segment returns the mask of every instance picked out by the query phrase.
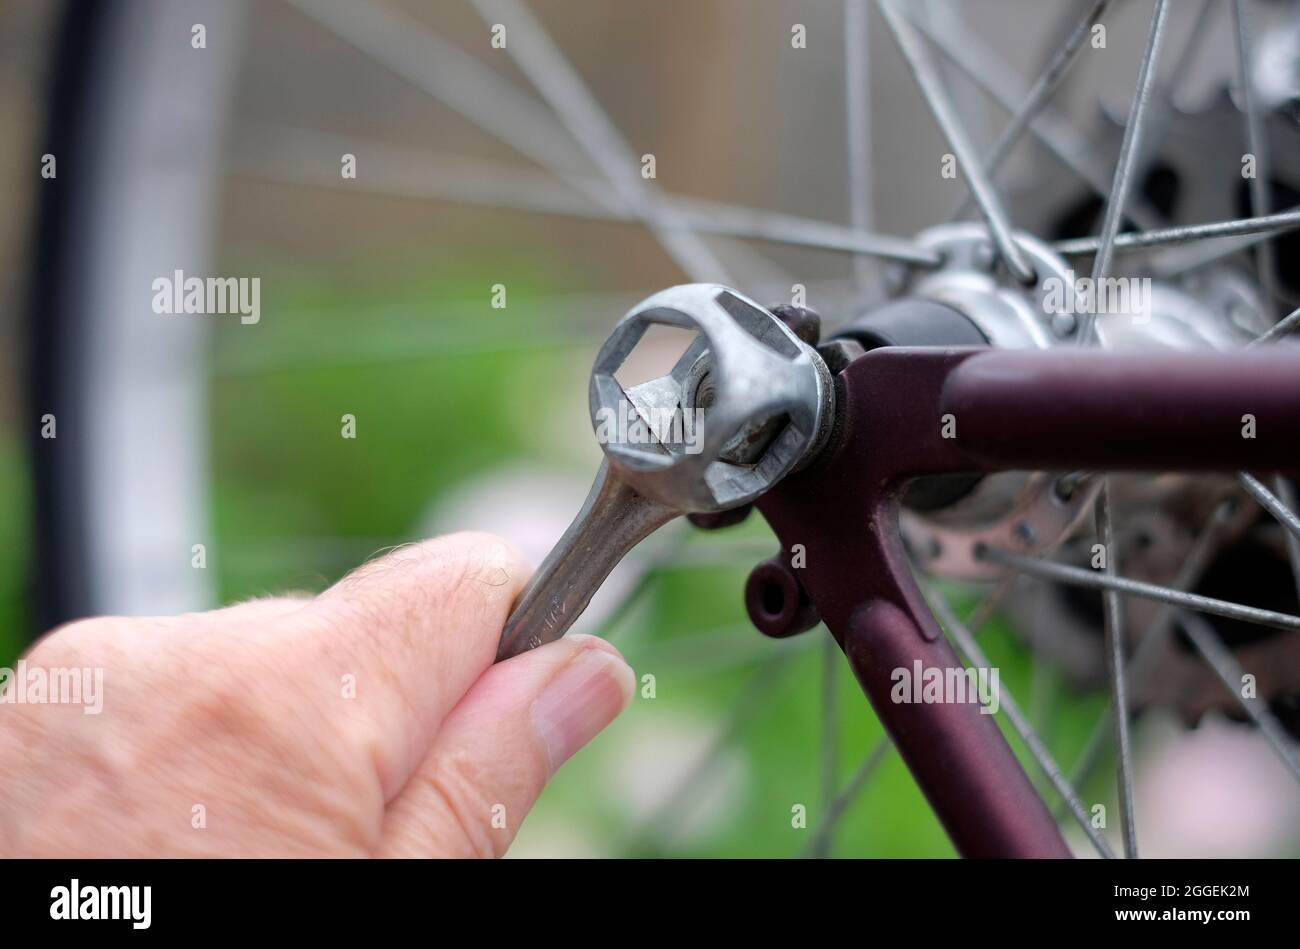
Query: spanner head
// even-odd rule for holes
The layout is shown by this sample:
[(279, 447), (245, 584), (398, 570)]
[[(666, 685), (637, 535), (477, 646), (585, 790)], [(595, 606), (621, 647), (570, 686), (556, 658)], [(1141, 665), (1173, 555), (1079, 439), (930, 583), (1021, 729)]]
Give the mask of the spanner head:
[[(717, 284), (688, 284), (654, 294), (629, 311), (602, 346), (592, 370), (589, 393), (592, 422), (613, 471), (644, 494), (688, 514), (725, 510), (753, 501), (791, 471), (819, 445), (829, 425), (832, 385), (822, 358), (768, 310), (735, 291)], [(614, 376), (651, 326), (657, 324), (697, 331), (698, 336), (667, 375), (624, 390)]]

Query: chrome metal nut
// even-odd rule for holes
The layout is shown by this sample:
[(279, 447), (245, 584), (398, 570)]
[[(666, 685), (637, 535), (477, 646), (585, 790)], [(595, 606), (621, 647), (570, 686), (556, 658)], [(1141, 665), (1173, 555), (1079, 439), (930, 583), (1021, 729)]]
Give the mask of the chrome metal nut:
[[(588, 392), (592, 422), (610, 464), (618, 476), (649, 497), (687, 513), (722, 511), (753, 501), (791, 471), (819, 445), (829, 424), (832, 385), (822, 358), (769, 311), (736, 291), (717, 284), (688, 284), (656, 293), (630, 310), (602, 346), (592, 370)], [(651, 326), (657, 324), (695, 330), (700, 334), (667, 375), (624, 389), (614, 377)]]

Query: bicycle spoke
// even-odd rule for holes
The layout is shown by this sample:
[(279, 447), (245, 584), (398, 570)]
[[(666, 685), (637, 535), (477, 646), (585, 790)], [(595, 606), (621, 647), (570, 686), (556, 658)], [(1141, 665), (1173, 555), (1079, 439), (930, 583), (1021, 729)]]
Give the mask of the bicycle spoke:
[[(607, 183), (575, 170), (587, 164), (582, 150), (574, 146), (532, 98), (473, 57), (464, 53), (415, 19), (374, 2), (344, 4), (339, 0), (286, 0), (303, 13), (519, 152), (543, 166), (606, 212), (632, 215), (639, 207), (626, 208), (612, 182)], [(678, 233), (666, 239), (675, 247), (690, 248), (693, 242), (691, 234)], [(535, 205), (543, 201), (534, 195), (527, 198)], [(701, 260), (709, 260), (707, 249)]]
[(776, 644), (756, 636), (751, 623), (739, 623), (670, 638), (667, 642), (652, 643), (640, 648), (628, 646), (625, 653), (636, 668), (667, 668), (681, 670), (674, 675), (681, 681), (716, 676), (749, 666), (758, 665), (770, 659), (790, 659), (810, 651), (816, 640), (799, 636)]
[(1196, 614), (1184, 613), (1178, 618), (1181, 628), (1227, 689), (1250, 718), (1296, 779), (1300, 783), (1300, 759), (1292, 748), (1290, 739), (1285, 729), (1261, 699), (1255, 698), (1248, 699), (1241, 693), (1244, 671), (1208, 621)]
[(1300, 518), (1292, 511), (1260, 481), (1245, 471), (1239, 474), (1239, 481), (1251, 495), (1278, 521), (1281, 526), (1295, 537), (1300, 538)]
[(862, 232), (837, 225), (769, 211), (755, 211), (741, 207), (693, 199), (680, 199), (683, 203), (683, 213), (687, 223), (701, 231), (892, 259), (907, 264), (928, 267), (938, 266), (940, 262), (938, 255), (917, 245), (910, 240), (889, 235)]
[[(1112, 250), (1129, 250), (1181, 244), (1222, 237), (1255, 234), (1278, 234), (1300, 227), (1300, 208), (1254, 217), (1117, 234), (1112, 243)], [(1101, 237), (1084, 237), (1057, 241), (1052, 246), (1059, 253), (1069, 256), (1090, 254), (1099, 251)]]
[(1152, 276), (1161, 279), (1170, 279), (1199, 269), (1230, 256), (1247, 250), (1274, 237), (1273, 231), (1236, 238), (1208, 239), (1193, 246), (1178, 247), (1164, 251), (1152, 260), (1148, 268)]
[[(1051, 99), (1075, 59), (1075, 55), (1088, 37), (1091, 29), (1100, 19), (1110, 0), (1094, 0), (1093, 5), (1079, 21), (1053, 55), (989, 150), (983, 161), (983, 168), (991, 181), (1006, 158), (1036, 117)], [(972, 196), (967, 195), (951, 217), (955, 219), (964, 215), (971, 205)]]
[(686, 569), (727, 567), (745, 570), (751, 569), (755, 563), (767, 558), (771, 552), (771, 539), (761, 537), (746, 537), (728, 538), (708, 532), (702, 533), (694, 528), (688, 528), (689, 534), (700, 538), (699, 542), (686, 544), (680, 551), (675, 553), (672, 560), (663, 562), (659, 568), (666, 571)]
[(987, 178), (970, 141), (945, 90), (932, 58), (912, 24), (898, 13), (891, 0), (879, 0), (879, 6), (912, 74), (966, 177), (966, 182), (988, 225), (991, 237), (1011, 273), (1022, 282), (1034, 281), (1036, 275), (1011, 235), (1011, 224), (1006, 211)]
[[(462, 299), (369, 306), (367, 333), (327, 340), (315, 332), (307, 344), (300, 332), (261, 336), (256, 342), (232, 333), (216, 349), (212, 373), (217, 380), (256, 375), (402, 363), (459, 356), (572, 349), (594, 350), (613, 316), (624, 312), (648, 293), (622, 293), (596, 292), (544, 295), (510, 308), (515, 318), (499, 317), (488, 325), (481, 320), (486, 302)], [(323, 315), (345, 316), (356, 312), (355, 307), (303, 307), (276, 309), (277, 323), (298, 329)], [(841, 281), (808, 281), (807, 290), (819, 298), (846, 304), (853, 290)], [(789, 291), (789, 283), (751, 283), (748, 290), (759, 299), (779, 299)], [(555, 328), (545, 332), (538, 329), (537, 315), (546, 312)]]
[[(1242, 101), (1248, 150), (1255, 158), (1255, 174), (1248, 179), (1248, 190), (1252, 215), (1260, 216), (1269, 214), (1268, 184), (1270, 180), (1268, 156), (1264, 128), (1254, 102), (1254, 92), (1250, 77), (1250, 58), (1246, 24), (1241, 0), (1232, 0), (1232, 11), (1237, 47), (1237, 75)], [(1258, 274), (1267, 298), (1267, 305), (1271, 316), (1275, 315), (1274, 307), (1278, 294), (1276, 279), (1276, 260), (1273, 244), (1265, 242), (1259, 245), (1257, 250)]]
[(1300, 308), (1297, 308), (1263, 334), (1246, 345), (1251, 346), (1275, 342), (1288, 334), (1300, 329)]
[(680, 822), (700, 782), (718, 762), (722, 753), (771, 700), (778, 681), (787, 673), (791, 666), (776, 656), (769, 659), (744, 687), (727, 721), (677, 785), (643, 823), (628, 836), (620, 849), (625, 853), (644, 847), (655, 853), (664, 853), (671, 841), (668, 825), (670, 817), (676, 817)]
[[(608, 192), (608, 185), (593, 174), (572, 174), (558, 181), (551, 173), (514, 163), (456, 155), (331, 134), (303, 128), (252, 123), (243, 127), (237, 139), (252, 144), (254, 151), (234, 156), (232, 174), (297, 186), (320, 187), (426, 200), (438, 200), (507, 209), (614, 220), (634, 220), (633, 214), (615, 200), (597, 201), (590, 196)], [(333, 166), (322, 163), (319, 156), (337, 153), (341, 149), (365, 156), (371, 171), (357, 179), (343, 180)]]
[[(497, 162), (433, 154), (381, 143), (348, 141), (347, 148), (365, 152), (376, 168), (362, 180), (342, 180), (334, 168), (321, 166), (316, 157), (345, 143), (331, 137), (294, 129), (291, 139), (279, 134), (260, 154), (236, 160), (235, 173), (265, 180), (375, 194), (628, 223), (641, 223), (641, 218), (627, 206), (602, 204), (572, 189), (559, 190), (548, 174)], [(905, 238), (871, 233), (833, 223), (770, 211), (662, 193), (660, 201), (672, 211), (680, 225), (697, 232), (869, 256), (876, 256), (918, 266), (936, 266), (939, 257)], [(596, 178), (577, 178), (584, 193), (599, 190), (605, 184)]]
[[(1110, 685), (1115, 744), (1118, 751), (1117, 778), (1121, 824), (1125, 854), (1128, 859), (1136, 859), (1138, 852), (1132, 785), (1132, 761), (1129, 731), (1129, 706), (1125, 667), (1125, 648), (1123, 614), (1118, 593), (1113, 588), (1103, 591), (1103, 627), (1107, 669)], [(1114, 577), (1118, 555), (1110, 513), (1110, 480), (1104, 478), (1096, 502), (1097, 531), (1105, 556), (1104, 575)]]
[[(1234, 504), (1230, 499), (1218, 505), (1188, 551), (1170, 587), (1175, 592), (1189, 592), (1202, 578), (1225, 528), (1230, 522)], [(1144, 629), (1129, 665), (1133, 681), (1144, 681), (1154, 670), (1151, 666), (1158, 654), (1158, 648), (1172, 627), (1176, 614), (1175, 604), (1162, 602)]]
[[(1006, 687), (1002, 684), (999, 691), (1001, 710), (1023, 741), (1042, 771), (1064, 800), (1068, 801), (1072, 815), (1101, 855), (1113, 859), (1114, 854), (1104, 837), (1093, 827), (1087, 812), (1078, 796)], [(980, 668), (990, 668), (991, 664), (970, 633), (961, 622), (944, 596), (935, 587), (926, 585), (924, 593), (936, 617), (943, 625), (964, 659), (969, 665)]]
[[(622, 629), (626, 621), (649, 593), (664, 568), (675, 561), (686, 541), (687, 533), (678, 529), (661, 547), (653, 552), (636, 577), (632, 585), (608, 611), (602, 621), (604, 637), (612, 641)], [(677, 525), (668, 525), (660, 533), (670, 530)]]
[[(951, 62), (1010, 114), (1014, 115), (1027, 94), (1018, 78), (1006, 68), (1001, 57), (982, 45), (975, 36), (969, 33), (956, 37), (947, 32), (943, 17), (933, 24), (917, 17), (910, 21)], [(1106, 164), (1095, 152), (1087, 138), (1076, 131), (1071, 124), (1045, 103), (1028, 124), (1028, 129), (1062, 165), (1075, 173), (1104, 200), (1109, 200), (1111, 180)], [(1165, 218), (1138, 195), (1128, 214), (1142, 228), (1158, 227)]]
[[(1250, 57), (1244, 11), (1239, 0), (1234, 0), (1232, 9), (1237, 45), (1237, 75), (1243, 99), (1247, 144), (1256, 161), (1255, 174), (1249, 181), (1249, 194), (1252, 215), (1267, 215), (1269, 204), (1267, 185), (1269, 178), (1267, 147), (1263, 124), (1255, 105), (1250, 76)], [(1286, 528), (1285, 544), (1298, 595), (1300, 593), (1300, 523), (1284, 499), (1269, 493), (1262, 483), (1243, 471), (1240, 475), (1244, 487)], [(1266, 241), (1257, 245), (1257, 269), (1270, 317), (1275, 313), (1275, 302), (1280, 296), (1276, 273), (1276, 256), (1273, 244)], [(1296, 309), (1248, 345), (1254, 345), (1279, 339), (1300, 324), (1300, 309)], [(1284, 497), (1290, 492), (1287, 482), (1279, 476), (1275, 481), (1280, 495)]]
[[(1169, 589), (1175, 592), (1188, 592), (1199, 583), (1209, 565), (1224, 530), (1230, 522), (1235, 504), (1234, 500), (1225, 500), (1218, 505), (1188, 551)], [(1139, 640), (1130, 664), (1133, 681), (1142, 681), (1154, 671), (1150, 666), (1158, 655), (1157, 648), (1171, 629), (1176, 615), (1176, 605), (1163, 601), (1148, 622)]]
[(976, 634), (989, 621), (1005, 601), (1006, 597), (1010, 594), (1015, 584), (1015, 577), (1012, 573), (1000, 580), (983, 598), (971, 612), (965, 622), (966, 628)]
[[(1188, 551), (1169, 589), (1173, 592), (1188, 592), (1199, 583), (1209, 565), (1224, 530), (1230, 522), (1236, 502), (1230, 498), (1219, 503)], [(1144, 677), (1148, 672), (1147, 665), (1156, 656), (1155, 645), (1169, 630), (1175, 615), (1175, 604), (1163, 601), (1148, 623), (1140, 640), (1131, 663), (1135, 678)]]
[[(892, 747), (892, 740), (886, 734), (872, 748), (846, 787), (834, 800), (813, 840), (803, 854), (808, 857), (817, 851), (819, 837), (832, 834), (835, 826), (851, 804), (865, 788), (867, 779), (874, 771), (886, 752)], [(975, 635), (997, 610), (1014, 584), (1014, 577), (1007, 577), (1002, 580), (980, 600), (966, 620), (966, 627)]]
[[(1223, 530), (1230, 520), (1234, 502), (1224, 501), (1218, 505), (1190, 548), (1170, 589), (1187, 591), (1200, 581)], [(1153, 664), (1172, 627), (1176, 614), (1173, 605), (1162, 602), (1144, 629), (1129, 665), (1132, 682), (1144, 682), (1155, 671)], [(1098, 717), (1071, 774), (1071, 783), (1077, 787), (1084, 785), (1102, 756), (1107, 735), (1112, 733), (1113, 703), (1108, 703)], [(1055, 813), (1059, 816), (1064, 812), (1059, 809)]]
[(820, 856), (822, 851), (838, 823), (848, 808), (864, 790), (869, 780), (893, 747), (892, 741), (886, 736), (877, 741), (850, 780), (847, 786), (833, 800), (827, 808), (822, 822), (803, 853), (804, 857)]
[[(1140, 68), (1136, 91), (1125, 128), (1114, 178), (1102, 223), (1098, 248), (1093, 263), (1091, 278), (1095, 287), (1110, 273), (1115, 238), (1119, 231), (1141, 151), (1142, 130), (1153, 85), (1166, 21), (1167, 0), (1157, 0), (1146, 47)], [(1083, 313), (1078, 338), (1080, 344), (1089, 343), (1095, 331), (1096, 313)]]
[[(1111, 705), (1108, 703), (1091, 730), (1068, 778), (1071, 785), (1075, 787), (1084, 787), (1103, 758), (1107, 745), (1107, 738), (1112, 735), (1111, 720)], [(1059, 820), (1070, 814), (1069, 803), (1061, 798), (1053, 810), (1053, 816)]]
[[(1298, 598), (1300, 596), (1300, 538), (1293, 533), (1285, 533), (1285, 540)], [(1274, 477), (1274, 487), (1277, 498), (1286, 508), (1292, 511), (1297, 510), (1297, 502), (1296, 495), (1291, 483), (1280, 474)]]
[[(587, 164), (581, 151), (549, 120), (534, 98), (519, 91), (513, 84), (412, 17), (379, 3), (341, 0), (285, 0), (303, 14), (493, 136), (544, 167), (581, 191), (588, 181), (573, 171)], [(613, 202), (607, 185), (586, 193), (595, 201), (607, 204)]]
[[(847, 160), (849, 177), (850, 221), (856, 231), (867, 231), (873, 226), (873, 177), (867, 173), (871, 163), (870, 10), (868, 0), (845, 0), (844, 7)], [(865, 786), (892, 746), (887, 736), (879, 740), (855, 773), (844, 791), (836, 793), (837, 772), (835, 754), (839, 744), (834, 722), (838, 704), (833, 693), (834, 677), (841, 657), (838, 645), (828, 631), (824, 646), (822, 722), (823, 726), (822, 815), (812, 840), (803, 852), (805, 857), (826, 858), (832, 854), (834, 832), (840, 817)], [(855, 257), (854, 268), (859, 293), (866, 287), (870, 274), (866, 261)]]
[[(1274, 477), (1273, 483), (1278, 492), (1275, 496), (1247, 472), (1239, 472), (1246, 489), (1278, 519), (1287, 530), (1284, 534), (1287, 550), (1287, 559), (1291, 564), (1291, 576), (1296, 586), (1296, 595), (1300, 598), (1300, 530), (1296, 530), (1295, 496), (1290, 483), (1280, 474)], [(1300, 308), (1297, 308), (1267, 331), (1247, 344), (1247, 348), (1277, 341), (1300, 325)]]
[[(838, 739), (838, 711), (837, 676), (840, 666), (842, 654), (833, 636), (826, 629), (822, 645), (821, 687), (822, 691), (821, 714), (821, 785), (823, 814), (829, 813), (836, 795)], [(830, 857), (833, 842), (831, 833), (816, 837), (817, 845), (812, 855), (819, 857)]]
[(1113, 576), (995, 548), (983, 548), (977, 553), (978, 557), (1009, 565), (1028, 575), (1093, 589), (1109, 589), (1211, 614), (1286, 630), (1300, 629), (1300, 617), (1243, 605), (1118, 576)]
[(1300, 595), (1300, 520), (1294, 512), (1295, 502), (1294, 494), (1288, 481), (1280, 475), (1275, 476), (1274, 483), (1277, 493), (1270, 492), (1264, 484), (1246, 472), (1240, 472), (1239, 479), (1248, 492), (1277, 520), (1284, 530), (1284, 541), (1298, 595)]
[(678, 266), (694, 280), (728, 282), (723, 265), (701, 238), (685, 229), (672, 210), (656, 199), (655, 188), (640, 176), (638, 159), (578, 74), (522, 0), (470, 0), (488, 26), (498, 22), (514, 25), (514, 40), (507, 45), (507, 51), (623, 199), (640, 216)]
[[(859, 232), (870, 231), (873, 219), (873, 201), (871, 167), (871, 98), (869, 46), (870, 14), (869, 0), (844, 0), (845, 82), (846, 132), (850, 219), (853, 229)], [(854, 270), (860, 292), (866, 287), (871, 274), (868, 262), (860, 258), (854, 258)]]
[(1030, 627), (1026, 632), (1029, 649), (1030, 675), (1028, 706), (1028, 719), (1035, 729), (1046, 738), (1050, 739), (1050, 730), (1054, 722), (1055, 700), (1060, 690), (1060, 679), (1056, 665), (1050, 661), (1043, 649), (1044, 611), (1041, 599), (1034, 607)]

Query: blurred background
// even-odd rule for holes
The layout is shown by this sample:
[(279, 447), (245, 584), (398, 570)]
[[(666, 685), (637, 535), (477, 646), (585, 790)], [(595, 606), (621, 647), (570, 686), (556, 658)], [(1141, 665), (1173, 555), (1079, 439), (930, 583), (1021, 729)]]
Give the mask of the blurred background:
[[(500, 532), (539, 561), (577, 510), (600, 456), (586, 414), (587, 370), (606, 331), (639, 298), (687, 278), (643, 226), (605, 219), (582, 187), (599, 174), (465, 0), (339, 4), (157, 2), (99, 3), (5, 0), (0, 3), (0, 561), (0, 665), (51, 623), (92, 612), (142, 613), (189, 609), (287, 590), (321, 590), (363, 559), (395, 544), (463, 526)], [(833, 789), (851, 785), (881, 732), (847, 669), (832, 665), (828, 699), (824, 628), (787, 642), (766, 641), (747, 624), (740, 592), (749, 569), (775, 549), (769, 530), (756, 518), (723, 533), (665, 532), (619, 571), (594, 606), (586, 628), (608, 634), (655, 689), (559, 775), (522, 831), (513, 855), (787, 856), (808, 852)], [(846, 144), (844, 6), (782, 0), (536, 0), (532, 9), (637, 155), (654, 154), (658, 187), (675, 194), (847, 225), (850, 175)], [(1295, 855), (1300, 819), (1293, 783), (1247, 729), (1211, 720), (1194, 731), (1154, 713), (1139, 728), (1139, 806), (1146, 854)], [(938, 175), (943, 140), (876, 14), (869, 27), (871, 229), (906, 236), (950, 216), (964, 185)], [(832, 327), (881, 294), (888, 268), (833, 252), (710, 237), (729, 278), (761, 303), (788, 301), (798, 284)], [(915, 6), (1023, 87), (1086, 7), (1075, 2), (921, 2)], [(830, 850), (840, 856), (949, 856), (953, 851), (897, 757), (887, 753), (845, 803)], [(1073, 688), (994, 619), (981, 640), (1011, 693), (1029, 697), (1037, 725), (1068, 772), (1106, 701), (1102, 694)], [(1055, 103), (1085, 134), (1118, 146), (1106, 109), (1128, 107), (1152, 4), (1112, 3), (1107, 47), (1082, 58)], [(151, 280), (174, 272), (261, 278), (260, 320), (153, 314)], [(1087, 192), (1027, 139), (1006, 167), (1020, 225), (1031, 229)], [(1225, 83), (1233, 61), (1224, 3), (1176, 5), (1169, 46), (1183, 48), (1203, 15), (1216, 18), (1181, 92), (1190, 102)], [(957, 69), (944, 68), (981, 152), (1007, 115)], [(1114, 811), (1113, 763), (1102, 763), (1081, 791)], [(57, 415), (57, 446), (32, 437), (44, 413)], [(41, 179), (43, 154), (56, 155), (58, 179)], [(808, 808), (808, 830), (792, 827), (792, 806)], [(342, 156), (356, 156), (356, 179), (340, 175)], [(806, 49), (791, 46), (793, 25), (806, 26)], [(357, 438), (340, 437), (341, 417), (351, 414)], [(958, 603), (973, 605), (978, 591), (954, 588)]]

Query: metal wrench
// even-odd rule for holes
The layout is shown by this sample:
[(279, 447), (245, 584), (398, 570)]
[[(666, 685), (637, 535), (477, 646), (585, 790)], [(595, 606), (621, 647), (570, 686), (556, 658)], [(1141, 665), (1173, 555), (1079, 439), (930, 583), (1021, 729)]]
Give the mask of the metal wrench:
[[(619, 322), (596, 356), (588, 389), (592, 425), (606, 455), (582, 509), (522, 592), (504, 628), (496, 657), (498, 662), (563, 636), (619, 561), (644, 538), (679, 515), (730, 510), (752, 502), (817, 451), (829, 428), (833, 387), (825, 364), (815, 351), (769, 310), (731, 289), (715, 284), (688, 284), (661, 291), (638, 304)], [(667, 375), (625, 390), (614, 377), (651, 325), (659, 324), (698, 331), (698, 336)]]

